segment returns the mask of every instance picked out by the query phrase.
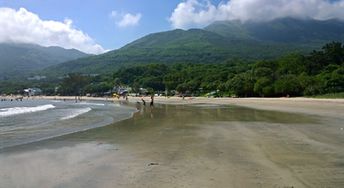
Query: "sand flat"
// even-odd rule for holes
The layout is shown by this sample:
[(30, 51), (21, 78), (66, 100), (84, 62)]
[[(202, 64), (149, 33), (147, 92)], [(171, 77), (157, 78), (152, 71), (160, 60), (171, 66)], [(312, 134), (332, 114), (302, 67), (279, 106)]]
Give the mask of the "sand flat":
[[(108, 126), (28, 145), (19, 148), (0, 152), (0, 186), (11, 187), (344, 187), (344, 136), (342, 115), (344, 111), (342, 102), (314, 101), (286, 99), (269, 100), (249, 99), (216, 99), (191, 99), (183, 100), (179, 98), (165, 99), (156, 98), (156, 103), (170, 103), (170, 105), (157, 105), (153, 108), (143, 108), (130, 119)], [(177, 103), (183, 105), (171, 105), (171, 103)], [(273, 109), (285, 107), (281, 110)], [(131, 98), (132, 103), (136, 98)]]

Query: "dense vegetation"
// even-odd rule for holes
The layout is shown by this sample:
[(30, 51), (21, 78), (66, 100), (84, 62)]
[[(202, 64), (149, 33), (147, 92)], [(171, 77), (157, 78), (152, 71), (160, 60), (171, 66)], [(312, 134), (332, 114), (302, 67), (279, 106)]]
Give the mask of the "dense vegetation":
[(330, 41), (344, 42), (344, 22), (337, 20), (328, 20), (324, 21), (314, 20), (303, 20), (288, 18), (283, 18), (265, 22), (248, 22), (242, 23), (238, 21), (228, 21), (216, 22), (203, 29), (175, 30), (151, 34), (141, 38), (117, 50), (114, 50), (107, 53), (60, 64), (46, 69), (43, 73), (50, 75), (58, 75), (75, 72), (91, 74), (108, 74), (121, 68), (119, 67), (155, 63), (173, 64), (178, 63), (221, 63), (238, 58), (251, 60), (274, 59), (289, 53), (294, 52), (306, 54), (310, 52), (314, 49), (320, 49), (322, 45)]
[(339, 92), (341, 93), (331, 93), (319, 95), (313, 96), (311, 97), (318, 98), (323, 98), (327, 99), (332, 98), (344, 98), (344, 92)]
[(225, 96), (236, 96), (243, 97), (258, 96), (265, 97), (315, 95), (320, 94), (342, 92), (344, 91), (344, 46), (340, 43), (334, 42), (325, 45), (321, 51), (314, 51), (308, 55), (291, 54), (275, 60), (259, 61), (252, 63), (235, 60), (218, 64), (176, 64), (172, 65), (156, 64), (144, 65), (121, 69), (114, 74), (114, 78), (124, 85), (129, 85), (135, 90), (141, 87), (146, 88), (150, 88), (157, 91), (176, 90), (181, 93), (186, 93), (199, 95), (211, 92), (216, 95)]

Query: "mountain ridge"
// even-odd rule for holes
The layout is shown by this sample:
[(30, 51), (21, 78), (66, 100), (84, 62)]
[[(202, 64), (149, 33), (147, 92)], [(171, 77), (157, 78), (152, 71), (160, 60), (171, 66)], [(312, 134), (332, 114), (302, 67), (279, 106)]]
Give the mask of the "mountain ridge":
[(63, 49), (65, 48), (55, 46), (45, 47), (36, 44), (22, 43), (16, 43), (9, 42), (5, 43), (0, 43), (0, 80), (9, 78), (13, 77), (26, 76), (32, 72), (45, 68), (49, 66), (72, 60), (79, 58), (90, 56), (90, 55), (82, 52), (75, 49)]
[[(259, 40), (275, 42), (309, 42), (310, 39), (316, 38), (320, 40), (335, 40), (341, 38), (343, 41), (344, 35), (344, 22), (340, 20), (336, 19), (323, 20), (305, 19), (299, 19), (288, 17), (264, 22), (255, 22), (251, 21), (245, 22), (241, 22), (236, 20), (232, 21), (218, 21), (211, 24), (204, 28), (204, 29), (221, 35), (227, 37), (228, 31), (232, 31), (228, 34), (233, 34), (235, 31), (250, 37), (255, 40)], [(221, 25), (223, 28), (225, 24), (227, 26), (225, 30), (227, 33), (221, 30)]]
[(256, 60), (259, 59), (269, 59), (295, 52), (302, 53), (306, 53), (319, 48), (326, 43), (333, 41), (344, 41), (344, 22), (337, 20), (317, 21), (319, 20), (300, 20), (292, 18), (285, 18), (266, 22), (247, 22), (243, 23), (236, 21), (221, 21), (211, 24), (203, 29), (195, 29), (183, 30), (179, 29), (149, 34), (130, 43), (117, 50), (115, 50), (99, 55), (80, 59), (50, 67), (45, 71), (53, 74), (52, 69), (58, 74), (71, 72), (90, 73), (108, 73), (116, 70), (122, 66), (130, 66), (134, 64), (161, 63), (217, 63), (236, 58)]

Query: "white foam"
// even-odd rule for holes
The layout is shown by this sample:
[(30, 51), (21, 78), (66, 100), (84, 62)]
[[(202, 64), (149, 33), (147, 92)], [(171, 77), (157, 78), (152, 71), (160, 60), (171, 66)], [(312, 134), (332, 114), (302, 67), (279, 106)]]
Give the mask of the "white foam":
[(90, 107), (86, 107), (88, 108), (77, 109), (73, 110), (68, 116), (61, 118), (61, 120), (66, 120), (74, 118), (80, 115), (88, 112), (92, 110)]
[(79, 102), (81, 103), (77, 103), (75, 104), (82, 105), (87, 105), (100, 106), (105, 106), (105, 104), (101, 103), (95, 103), (83, 102)]
[(63, 101), (55, 100), (51, 100), (51, 102), (58, 103), (62, 102)]
[(44, 111), (50, 109), (55, 108), (55, 106), (51, 104), (46, 104), (48, 105), (44, 105), (33, 107), (18, 107), (6, 108), (0, 109), (0, 117), (4, 117), (16, 115), (21, 114), (27, 113), (31, 113), (40, 111)]

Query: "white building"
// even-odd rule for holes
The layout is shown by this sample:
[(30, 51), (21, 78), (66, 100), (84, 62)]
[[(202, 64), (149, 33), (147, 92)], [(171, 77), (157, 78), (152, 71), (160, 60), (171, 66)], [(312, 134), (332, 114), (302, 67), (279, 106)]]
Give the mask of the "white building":
[(40, 95), (42, 94), (42, 90), (38, 88), (26, 88), (28, 89), (24, 89), (25, 94), (29, 96), (33, 96)]

